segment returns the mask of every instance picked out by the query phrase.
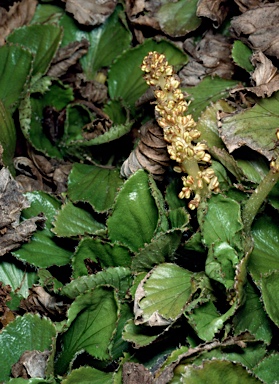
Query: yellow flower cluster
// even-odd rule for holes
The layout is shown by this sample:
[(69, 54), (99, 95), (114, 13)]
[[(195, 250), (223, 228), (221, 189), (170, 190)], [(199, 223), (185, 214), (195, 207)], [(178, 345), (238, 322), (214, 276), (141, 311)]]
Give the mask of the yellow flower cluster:
[(171, 159), (176, 161), (178, 165), (174, 167), (175, 172), (185, 173), (189, 176), (182, 176), (183, 188), (178, 197), (189, 199), (193, 193), (195, 197), (190, 201), (188, 205), (190, 209), (195, 209), (200, 203), (202, 196), (207, 195), (210, 190), (215, 191), (219, 191), (219, 183), (213, 169), (209, 166), (211, 158), (206, 151), (207, 147), (205, 143), (195, 142), (200, 137), (200, 133), (196, 128), (196, 124), (191, 115), (185, 115), (188, 105), (180, 88), (180, 82), (179, 77), (175, 74), (172, 66), (168, 64), (165, 56), (157, 52), (151, 52), (144, 58), (141, 69), (146, 73), (144, 77), (148, 85), (153, 86), (156, 99), (155, 115), (159, 125), (163, 128), (165, 140), (169, 143), (168, 150)]

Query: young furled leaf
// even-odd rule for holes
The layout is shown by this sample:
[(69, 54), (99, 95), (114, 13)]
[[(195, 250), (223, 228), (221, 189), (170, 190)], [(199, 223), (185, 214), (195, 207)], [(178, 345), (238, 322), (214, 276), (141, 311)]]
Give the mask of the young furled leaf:
[(123, 163), (121, 169), (121, 175), (127, 178), (139, 169), (146, 169), (153, 175), (154, 179), (161, 181), (169, 162), (169, 157), (167, 151), (167, 144), (164, 138), (163, 131), (155, 122), (149, 121), (141, 127), (141, 138), (137, 146)]

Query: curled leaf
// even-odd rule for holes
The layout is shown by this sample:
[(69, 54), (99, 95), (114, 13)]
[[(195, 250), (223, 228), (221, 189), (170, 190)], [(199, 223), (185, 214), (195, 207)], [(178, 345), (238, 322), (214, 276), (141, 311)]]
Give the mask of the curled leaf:
[(48, 76), (59, 77), (66, 73), (69, 67), (77, 63), (80, 58), (87, 53), (88, 47), (89, 45), (87, 39), (82, 39), (84, 40), (71, 42), (65, 47), (60, 48), (56, 54), (56, 55), (52, 61), (51, 66), (49, 69), (47, 74)]
[(255, 70), (250, 78), (255, 81), (255, 86), (251, 87), (238, 87), (231, 93), (237, 92), (242, 90), (246, 90), (255, 93), (259, 97), (265, 97), (265, 96), (269, 97), (275, 92), (279, 90), (279, 73), (277, 69), (273, 64), (271, 60), (270, 60), (261, 52), (256, 52), (252, 55), (251, 62), (255, 66)]
[(148, 122), (141, 127), (141, 138), (136, 148), (131, 153), (122, 165), (121, 170), (121, 175), (124, 177), (128, 177), (139, 169), (146, 169), (153, 175), (155, 180), (162, 180), (166, 169), (169, 163), (169, 156), (167, 152), (167, 146), (162, 129), (154, 122)]
[(27, 241), (36, 230), (37, 227), (36, 223), (44, 221), (43, 216), (36, 216), (24, 221), (20, 222), (21, 211), (29, 206), (27, 199), (23, 195), (18, 183), (13, 179), (8, 169), (2, 168), (0, 171), (0, 256), (1, 256), (13, 249), (17, 248), (21, 243)]
[(267, 55), (279, 58), (279, 49), (278, 26), (279, 9), (277, 3), (267, 3), (253, 9), (249, 10), (241, 15), (233, 18), (231, 22), (231, 28), (235, 35), (249, 46), (255, 50), (261, 51)]
[(200, 17), (206, 17), (213, 21), (215, 27), (218, 27), (222, 24), (226, 17), (228, 13), (229, 9), (229, 4), (223, 0), (200, 0), (198, 4), (197, 11), (197, 16)]
[(1, 7), (0, 10), (0, 45), (3, 45), (5, 42), (5, 37), (9, 35), (11, 31), (17, 28), (29, 23), (33, 16), (36, 9), (37, 4), (37, 0), (23, 0), (19, 2), (14, 2), (14, 4), (7, 10)]
[(192, 37), (185, 40), (183, 46), (186, 52), (193, 57), (189, 58), (189, 63), (180, 71), (179, 76), (181, 77), (183, 86), (189, 86), (198, 84), (201, 79), (208, 75), (212, 76), (216, 75), (225, 79), (231, 79), (234, 72), (234, 65), (231, 59), (231, 45), (228, 38), (219, 34), (208, 31), (202, 39), (197, 44)]
[(221, 120), (220, 135), (230, 152), (245, 145), (265, 156), (270, 161), (278, 156), (278, 149), (275, 144), (276, 142), (276, 131), (278, 127), (278, 116), (279, 92), (277, 91), (270, 99), (260, 99), (255, 106), (252, 107), (235, 114), (225, 117)]
[(192, 278), (192, 273), (174, 264), (164, 263), (156, 267), (146, 275), (144, 279), (140, 283), (136, 291), (134, 304), (135, 324), (146, 324), (150, 326), (162, 326), (169, 325), (181, 315), (192, 294), (192, 286), (191, 282)]
[(73, 0), (66, 0), (66, 11), (72, 13), (74, 17), (80, 24), (89, 25), (95, 26), (103, 23), (109, 15), (113, 12), (117, 2), (116, 0), (105, 0), (101, 1), (95, 0), (85, 0), (81, 1)]

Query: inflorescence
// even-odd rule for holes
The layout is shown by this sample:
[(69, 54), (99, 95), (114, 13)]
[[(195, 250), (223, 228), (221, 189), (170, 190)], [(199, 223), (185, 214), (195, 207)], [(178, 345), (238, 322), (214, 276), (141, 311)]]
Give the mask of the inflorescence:
[(157, 52), (151, 52), (144, 58), (141, 69), (146, 73), (144, 77), (148, 85), (154, 87), (154, 94), (156, 98), (155, 114), (158, 124), (163, 128), (164, 138), (169, 144), (167, 148), (171, 159), (179, 163), (173, 168), (176, 172), (188, 174), (182, 177), (183, 187), (178, 197), (188, 199), (193, 196), (188, 205), (191, 210), (197, 208), (203, 196), (208, 195), (209, 191), (219, 192), (219, 183), (212, 167), (208, 166), (212, 163), (210, 154), (206, 152), (207, 148), (206, 144), (197, 141), (201, 134), (196, 128), (196, 124), (191, 115), (186, 115), (188, 105), (180, 88), (180, 82), (179, 77), (175, 74), (172, 66), (168, 64), (165, 56)]

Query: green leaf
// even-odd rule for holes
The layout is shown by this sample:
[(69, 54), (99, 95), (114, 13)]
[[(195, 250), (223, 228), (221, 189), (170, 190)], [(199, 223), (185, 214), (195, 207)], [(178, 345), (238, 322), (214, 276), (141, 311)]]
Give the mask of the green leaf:
[(246, 46), (242, 41), (237, 40), (233, 42), (232, 53), (232, 57), (235, 63), (240, 67), (244, 69), (248, 72), (250, 72), (254, 70), (254, 68), (252, 64), (251, 63), (250, 58), (252, 55), (252, 50)]
[(236, 114), (223, 118), (220, 130), (221, 136), (229, 151), (231, 152), (239, 148), (240, 145), (245, 145), (265, 156), (269, 161), (274, 158), (278, 158), (278, 149), (275, 145), (276, 139), (276, 133), (278, 126), (278, 120), (279, 114), (278, 110), (279, 102), (279, 92), (276, 92), (272, 97), (259, 99), (255, 105), (251, 108), (246, 109)]
[(135, 324), (146, 324), (152, 326), (157, 326), (168, 325), (180, 316), (191, 298), (193, 291), (192, 283), (193, 273), (174, 264), (168, 263), (158, 265), (150, 272), (145, 277), (138, 286), (135, 297)]
[(48, 106), (52, 106), (58, 110), (59, 111), (66, 107), (68, 104), (74, 100), (74, 94), (73, 89), (69, 86), (59, 81), (53, 81), (50, 87), (47, 92), (45, 92), (42, 98), (42, 101), (43, 107)]
[(262, 156), (258, 156), (260, 155), (253, 151), (250, 154), (248, 150), (242, 157), (236, 156), (235, 157), (237, 164), (242, 171), (245, 176), (248, 180), (253, 182), (259, 184), (264, 177), (265, 177), (269, 170), (270, 169), (265, 158)]
[(201, 23), (201, 18), (196, 16), (197, 6), (198, 0), (180, 0), (174, 3), (172, 2), (163, 2), (163, 4), (156, 13), (155, 16), (159, 22), (160, 26), (164, 33), (173, 37), (184, 36), (190, 32), (198, 28)]
[(104, 212), (111, 208), (119, 188), (123, 185), (123, 180), (120, 178), (119, 171), (115, 169), (111, 169), (101, 168), (101, 167), (75, 163), (69, 176), (68, 183), (68, 195), (71, 200), (75, 202), (81, 201), (90, 203), (96, 212), (100, 212), (98, 213)]
[(259, 384), (262, 382), (254, 377), (245, 367), (238, 363), (235, 363), (224, 360), (217, 360), (205, 361), (200, 366), (190, 365), (182, 365), (178, 366), (175, 370), (175, 374), (174, 379), (169, 382), (172, 383), (176, 383), (175, 379), (180, 379), (180, 382), (186, 382), (187, 379), (187, 384), (203, 384), (207, 382), (217, 384), (224, 384), (224, 378), (227, 383), (233, 384), (237, 384), (241, 381), (241, 384)]
[[(64, 38), (63, 36), (62, 47), (74, 41), (80, 41), (83, 39), (87, 39), (90, 44), (87, 54), (80, 59), (87, 80), (93, 80), (100, 69), (111, 65), (115, 58), (130, 46), (132, 36), (130, 32), (121, 21), (123, 12), (121, 6), (117, 6), (112, 15), (100, 26), (87, 31), (79, 26), (72, 17), (65, 13), (63, 15), (59, 23), (64, 28)], [(112, 34), (114, 38), (111, 38)]]
[(51, 86), (47, 92), (40, 98), (27, 95), (20, 105), (20, 121), (23, 132), (27, 140), (38, 150), (51, 157), (62, 158), (61, 151), (49, 140), (50, 133), (43, 128), (42, 124), (44, 107), (48, 106), (52, 106), (59, 111), (60, 110), (73, 100), (73, 91), (69, 86), (65, 86), (61, 83), (55, 81)]
[(240, 205), (234, 200), (218, 194), (219, 195), (213, 195), (208, 202), (207, 212), (204, 214), (200, 212), (199, 220), (204, 238), (204, 242), (208, 247), (217, 242), (222, 242), (226, 243), (237, 250), (242, 250), (242, 235), (241, 230), (243, 229), (243, 225), (241, 219)]
[(149, 243), (153, 236), (158, 223), (158, 209), (154, 199), (150, 192), (149, 185), (149, 176), (145, 171), (139, 170), (127, 180), (116, 198), (116, 202), (112, 214), (107, 221), (108, 232), (110, 240), (114, 242), (120, 242), (128, 247), (134, 252), (143, 247), (145, 243)]
[(279, 327), (279, 270), (263, 275), (261, 281), (261, 285), (262, 297), (266, 311), (269, 316), (274, 323)]
[(17, 265), (13, 262), (7, 261), (0, 261), (0, 280), (3, 284), (8, 285), (12, 288), (12, 292), (16, 292), (16, 294), (21, 296), (27, 298), (29, 294), (29, 289), (32, 285), (36, 283), (38, 278), (37, 273), (33, 271), (29, 271), (24, 268)]
[(37, 378), (28, 379), (18, 378), (13, 378), (15, 379), (11, 379), (7, 382), (5, 383), (14, 384), (56, 384), (57, 382), (53, 379), (48, 379), (50, 380)]
[(34, 15), (32, 19), (31, 24), (35, 23), (36, 24), (42, 24), (46, 22), (50, 23), (51, 22), (56, 23), (54, 22), (58, 22), (61, 17), (64, 13), (63, 9), (57, 6), (49, 4), (38, 4), (35, 11)]
[(63, 283), (58, 280), (46, 269), (39, 269), (37, 273), (39, 280), (39, 284), (44, 287), (46, 287), (48, 292), (60, 293), (59, 292), (59, 291), (64, 285)]
[(128, 320), (124, 328), (123, 335), (122, 334), (123, 339), (129, 342), (133, 343), (133, 348), (137, 348), (136, 349), (144, 347), (153, 343), (164, 331), (157, 327), (149, 327), (142, 325), (137, 325), (135, 324), (133, 319), (129, 319), (131, 320)]
[(112, 15), (100, 26), (87, 33), (86, 37), (90, 44), (87, 54), (81, 59), (81, 64), (87, 80), (93, 80), (98, 70), (104, 67), (110, 66), (117, 56), (121, 54), (126, 49), (129, 47), (132, 39), (132, 34), (124, 25), (121, 20), (121, 16), (123, 13), (121, 6), (117, 6)]
[(165, 54), (171, 65), (179, 65), (184, 64), (187, 60), (187, 56), (184, 54), (177, 48), (173, 45), (163, 40), (158, 43), (152, 40), (147, 39), (144, 43), (134, 48), (129, 49), (123, 54), (113, 63), (109, 72), (108, 81), (108, 86), (110, 97), (113, 99), (122, 99), (128, 106), (133, 107), (138, 99), (148, 88), (143, 78), (143, 73), (140, 68), (140, 66), (145, 56), (151, 51), (157, 51)]
[(111, 286), (117, 289), (119, 296), (124, 297), (126, 294), (131, 284), (131, 273), (130, 269), (122, 267), (117, 267), (113, 268), (108, 268), (95, 274), (86, 276), (82, 276), (73, 280), (62, 288), (61, 294), (65, 295), (70, 298), (73, 299), (87, 291), (97, 287), (97, 286), (104, 285)]
[(145, 245), (145, 247), (141, 249), (137, 252), (132, 260), (132, 264), (131, 267), (134, 272), (148, 271), (154, 267), (154, 266), (169, 260), (173, 255), (178, 247), (180, 243), (181, 237), (181, 231), (171, 231), (166, 233), (160, 233), (152, 239), (151, 243)]
[(236, 333), (240, 333), (248, 330), (258, 340), (263, 340), (265, 343), (270, 344), (272, 336), (271, 324), (263, 308), (263, 305), (256, 287), (249, 282), (248, 281), (245, 289), (245, 293), (246, 299), (244, 303), (238, 310), (233, 319), (234, 328)]
[(99, 145), (102, 144), (110, 142), (118, 139), (126, 134), (131, 130), (132, 122), (128, 122), (125, 124), (113, 125), (108, 131), (98, 136), (93, 139), (87, 140), (82, 141), (82, 145), (87, 146)]
[[(133, 314), (132, 309), (130, 303), (127, 302), (121, 303), (120, 313), (120, 317), (119, 322), (118, 322), (116, 331), (113, 338), (111, 350), (110, 349), (111, 358), (114, 360), (118, 359), (119, 357), (123, 357), (123, 355), (129, 348), (129, 343), (122, 337), (125, 324), (127, 323), (127, 321), (133, 317)], [(127, 298), (127, 293), (126, 296)]]
[(114, 124), (119, 125), (123, 125), (127, 122), (128, 118), (128, 113), (127, 111), (118, 100), (110, 100), (104, 105), (103, 109), (104, 113), (106, 113), (113, 122)]
[(279, 222), (276, 216), (272, 217), (266, 214), (256, 219), (252, 227), (252, 235), (254, 242), (254, 247), (249, 259), (248, 267), (247, 268), (256, 284), (259, 285), (262, 276), (274, 270), (279, 270)]
[(189, 214), (184, 207), (179, 207), (179, 208), (169, 211), (169, 220), (171, 224), (171, 228), (174, 229), (179, 229), (182, 231), (186, 231), (186, 226), (189, 222)]
[(9, 168), (10, 172), (12, 172), (14, 167), (13, 164), (13, 160), (16, 144), (16, 132), (14, 122), (10, 113), (4, 105), (0, 98), (0, 128), (1, 126), (0, 135), (0, 144), (3, 150), (2, 159), (3, 165)]
[(185, 203), (184, 199), (179, 199), (178, 195), (182, 187), (181, 179), (176, 178), (172, 180), (171, 181), (166, 187), (165, 199), (168, 205), (170, 211), (175, 210), (181, 207), (185, 207)]
[(92, 215), (86, 210), (76, 206), (69, 202), (65, 203), (67, 204), (63, 204), (55, 219), (54, 224), (53, 222), (54, 228), (51, 230), (59, 237), (68, 237), (89, 234), (97, 234), (101, 230), (105, 229), (105, 226), (94, 219)]
[[(266, 347), (262, 343), (256, 342), (251, 342), (251, 336), (247, 335), (247, 339), (245, 335), (241, 335), (240, 337), (243, 338), (243, 342), (250, 340), (250, 343), (246, 343), (245, 347), (241, 348), (237, 344), (230, 347), (221, 346), (208, 351), (204, 351), (197, 356), (192, 358), (188, 359), (188, 364), (190, 361), (196, 365), (202, 364), (204, 360), (210, 360), (214, 359), (225, 360), (223, 359), (230, 361), (234, 363), (239, 363), (251, 370), (266, 356)], [(237, 337), (236, 340), (237, 343)]]
[(81, 367), (77, 369), (75, 369), (63, 380), (62, 380), (61, 384), (93, 384), (91, 383), (98, 384), (112, 384), (113, 382), (113, 374), (111, 373), (106, 373), (94, 368), (88, 367)]
[(236, 305), (232, 305), (229, 310), (222, 315), (220, 315), (212, 301), (209, 301), (196, 308), (195, 307), (187, 317), (189, 320), (189, 324), (194, 328), (197, 333), (198, 337), (205, 341), (212, 341), (217, 332), (218, 332), (224, 327), (224, 323), (233, 315), (236, 309)]
[(228, 113), (233, 111), (233, 109), (225, 100), (220, 100), (215, 103), (210, 105), (202, 112), (197, 124), (196, 128), (201, 132), (201, 136), (199, 140), (205, 140), (209, 148), (214, 146), (218, 148), (224, 148), (223, 142), (219, 136), (218, 127), (217, 112), (223, 112)]
[(44, 229), (38, 230), (32, 237), (30, 242), (25, 244), (12, 254), (21, 260), (42, 268), (46, 268), (53, 265), (67, 265), (72, 254), (73, 253), (61, 247), (57, 244), (52, 231), (51, 232), (52, 222), (60, 207), (60, 203), (56, 199), (44, 192), (33, 192), (31, 193), (27, 193), (26, 195), (32, 206), (23, 211), (23, 218), (26, 219), (36, 216), (43, 212), (46, 218)]
[(279, 373), (279, 353), (274, 353), (267, 357), (262, 360), (253, 370), (256, 376), (260, 378), (264, 383), (269, 384), (274, 384), (278, 381)]
[(30, 51), (16, 45), (12, 45), (6, 44), (0, 48), (0, 98), (3, 102), (3, 104), (13, 112), (15, 109), (19, 101), (19, 99), (28, 83), (31, 70), (32, 70), (32, 64), (33, 56)]
[[(25, 137), (37, 150), (43, 148), (43, 153), (49, 153), (54, 156), (61, 157), (59, 150), (56, 148), (52, 149), (52, 146), (50, 141), (43, 132), (42, 126), (43, 110), (40, 100), (31, 100), (29, 93), (21, 103), (19, 107), (19, 118), (22, 131)], [(29, 137), (31, 133), (33, 137)]]
[(62, 336), (63, 349), (56, 362), (56, 370), (58, 374), (64, 374), (68, 366), (77, 353), (84, 350), (97, 359), (106, 360), (110, 358), (109, 349), (110, 344), (117, 325), (119, 314), (119, 304), (115, 294), (114, 290), (106, 287), (98, 287), (77, 297), (71, 306), (68, 312), (68, 320), (69, 328)]
[(47, 70), (57, 50), (62, 39), (62, 28), (56, 25), (52, 24), (35, 24), (31, 25), (25, 26), (16, 29), (8, 36), (7, 41), (24, 46), (24, 47), (29, 49), (35, 56), (33, 67), (33, 73), (34, 75), (39, 73), (44, 74)]
[(12, 366), (17, 362), (25, 351), (37, 350), (43, 352), (43, 351), (52, 349), (52, 339), (55, 338), (56, 334), (55, 328), (51, 321), (46, 318), (41, 318), (37, 315), (26, 314), (26, 315), (17, 317), (14, 321), (10, 323), (5, 327), (0, 334), (0, 380), (9, 380)]
[(227, 242), (217, 241), (210, 246), (207, 259), (206, 258), (205, 272), (210, 278), (223, 284), (226, 288), (228, 290), (232, 289), (234, 285), (235, 269), (239, 261), (239, 257), (235, 249), (229, 244)]
[(73, 276), (76, 277), (89, 274), (84, 262), (87, 259), (97, 263), (99, 261), (103, 268), (117, 266), (130, 267), (131, 263), (132, 254), (128, 248), (120, 244), (112, 244), (104, 241), (98, 238), (83, 238), (79, 243), (72, 260)]
[(192, 101), (188, 108), (188, 113), (193, 115), (193, 119), (197, 121), (202, 111), (204, 111), (211, 103), (227, 97), (229, 94), (229, 90), (239, 82), (232, 80), (223, 79), (216, 77), (205, 77), (199, 84), (194, 87), (189, 87), (181, 89), (186, 92), (190, 96), (186, 98)]
[(72, 146), (74, 147), (78, 147), (84, 143), (85, 139), (82, 134), (83, 132), (83, 127), (90, 123), (94, 117), (88, 108), (82, 104), (76, 103), (72, 103), (66, 106), (66, 117), (64, 125), (64, 132), (63, 136), (59, 145), (62, 148), (66, 147), (66, 151), (69, 152), (68, 147)]

